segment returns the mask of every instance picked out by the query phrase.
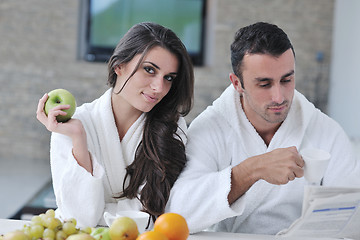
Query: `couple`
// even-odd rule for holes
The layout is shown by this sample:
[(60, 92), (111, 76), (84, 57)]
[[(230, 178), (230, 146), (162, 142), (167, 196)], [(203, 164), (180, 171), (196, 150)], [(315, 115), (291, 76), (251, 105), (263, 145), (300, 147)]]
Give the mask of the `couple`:
[(65, 123), (58, 123), (55, 118), (70, 106), (63, 105), (52, 109), (47, 116), (43, 109), (48, 97), (46, 93), (39, 101), (36, 118), (52, 132), (50, 153), (53, 184), (57, 206), (57, 215), (65, 219), (72, 217), (78, 219), (78, 226), (95, 226), (104, 224), (103, 213), (109, 212), (115, 215), (118, 210), (140, 210), (149, 213), (153, 221), (164, 212), (177, 212), (185, 217), (192, 233), (211, 227), (218, 231), (273, 234), (287, 227), (301, 215), (303, 187), (306, 183), (303, 177), (304, 162), (299, 153), (300, 149), (307, 147), (321, 148), (329, 152), (332, 157), (323, 180), (323, 186), (347, 186), (358, 184), (359, 164), (354, 154), (349, 139), (338, 124), (313, 106), (304, 96), (295, 90), (295, 54), (293, 46), (284, 31), (272, 24), (259, 22), (239, 29), (231, 46), (231, 59), (233, 71), (229, 76), (231, 84), (216, 101), (195, 119), (187, 130), (184, 117), (192, 109), (194, 77), (191, 61), (183, 44), (171, 30), (153, 23), (141, 23), (132, 27), (120, 41), (108, 63), (108, 84), (110, 88), (98, 99), (78, 107), (72, 119)]

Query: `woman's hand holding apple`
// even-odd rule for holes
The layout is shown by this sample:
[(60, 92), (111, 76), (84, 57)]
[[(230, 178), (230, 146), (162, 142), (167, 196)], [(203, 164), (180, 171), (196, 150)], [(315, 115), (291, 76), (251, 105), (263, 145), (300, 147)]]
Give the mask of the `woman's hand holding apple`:
[(37, 111), (37, 118), (48, 130), (52, 132), (56, 132), (73, 138), (82, 133), (85, 133), (83, 126), (80, 120), (76, 119), (71, 119), (65, 122), (58, 122), (57, 117), (60, 116), (64, 116), (68, 114), (64, 110), (69, 109), (71, 105), (57, 105), (45, 112), (44, 107), (48, 99), (48, 95), (46, 92), (43, 97), (39, 101)]
[(73, 154), (79, 165), (85, 168), (88, 172), (92, 173), (92, 162), (87, 147), (86, 133), (84, 128), (80, 120), (72, 118), (64, 122), (58, 122), (57, 118), (59, 115), (63, 116), (68, 114), (62, 110), (68, 109), (72, 106), (68, 105), (61, 105), (59, 104), (52, 108), (47, 110), (47, 114), (44, 108), (49, 96), (46, 92), (39, 101), (36, 114), (37, 114), (37, 118), (49, 131), (59, 133), (67, 136), (72, 139), (73, 147)]

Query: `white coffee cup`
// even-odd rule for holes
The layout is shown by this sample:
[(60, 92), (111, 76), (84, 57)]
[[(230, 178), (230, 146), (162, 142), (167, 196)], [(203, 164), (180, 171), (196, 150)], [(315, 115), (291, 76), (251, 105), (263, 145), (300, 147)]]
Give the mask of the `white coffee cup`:
[(131, 210), (127, 211), (120, 211), (115, 214), (117, 215), (112, 215), (112, 214), (108, 212), (104, 212), (104, 217), (106, 224), (110, 227), (114, 220), (120, 217), (124, 216), (132, 218), (136, 223), (138, 227), (139, 232), (142, 233), (144, 232), (147, 226), (149, 218), (149, 214), (146, 213), (141, 211), (134, 211)]
[(300, 153), (305, 163), (304, 168), (304, 176), (307, 181), (312, 185), (319, 185), (324, 175), (331, 157), (330, 153), (321, 149), (309, 148), (308, 148), (301, 150)]

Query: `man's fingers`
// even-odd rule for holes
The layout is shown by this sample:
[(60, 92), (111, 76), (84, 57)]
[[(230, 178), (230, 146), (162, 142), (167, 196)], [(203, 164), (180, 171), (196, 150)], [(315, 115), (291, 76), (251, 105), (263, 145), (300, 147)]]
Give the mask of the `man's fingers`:
[(295, 173), (291, 174), (288, 176), (288, 180), (291, 181), (293, 181), (295, 178), (295, 174), (293, 174)]
[(303, 168), (299, 167), (297, 168), (295, 168), (294, 172), (293, 172), (295, 176), (295, 177), (300, 178), (304, 176), (304, 172)]
[(303, 159), (299, 153), (299, 157), (295, 159), (296, 164), (301, 168), (303, 168), (305, 164), (304, 160)]

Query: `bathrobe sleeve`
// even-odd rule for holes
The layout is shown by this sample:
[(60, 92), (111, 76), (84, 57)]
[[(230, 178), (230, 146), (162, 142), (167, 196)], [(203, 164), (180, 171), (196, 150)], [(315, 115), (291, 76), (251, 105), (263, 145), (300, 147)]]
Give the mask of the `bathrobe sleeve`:
[[(230, 190), (231, 180), (231, 151), (226, 147), (233, 133), (226, 128), (222, 128), (221, 119), (214, 118), (203, 112), (198, 118), (193, 121), (189, 129), (188, 134), (187, 154), (188, 160), (187, 165), (172, 189), (166, 211), (179, 213), (185, 217), (189, 226), (190, 232), (193, 233), (203, 230), (224, 219), (230, 217), (240, 214), (244, 207), (243, 197), (239, 199), (230, 207), (227, 197)], [(183, 206), (186, 202), (186, 207)]]
[(93, 175), (78, 164), (72, 153), (73, 144), (70, 138), (64, 135), (56, 133), (52, 133), (50, 147), (50, 158), (53, 186), (58, 208), (56, 211), (58, 217), (62, 219), (73, 218), (77, 220), (78, 227), (94, 227), (100, 224), (104, 225), (103, 215), (104, 211), (115, 209), (117, 204), (106, 199), (109, 191), (105, 188), (107, 179), (103, 161), (104, 146), (100, 145), (99, 138), (105, 135), (102, 131), (103, 124), (107, 126), (111, 123), (109, 120), (103, 121), (104, 117), (112, 116), (110, 103), (111, 89), (102, 96), (91, 103), (87, 103), (77, 108), (73, 118), (79, 119), (82, 123), (86, 131), (88, 148), (92, 162), (93, 168)]
[(53, 133), (51, 139), (51, 149), (50, 153), (51, 157), (51, 168), (54, 192), (56, 197), (56, 202), (58, 207), (57, 214), (64, 220), (70, 218), (76, 218), (79, 227), (83, 227), (87, 226), (94, 227), (98, 224), (99, 220), (102, 216), (105, 207), (104, 194), (104, 189), (102, 179), (104, 172), (103, 168), (97, 163), (96, 159), (93, 159), (93, 176), (77, 163), (72, 153), (72, 143), (70, 138), (61, 134)]

